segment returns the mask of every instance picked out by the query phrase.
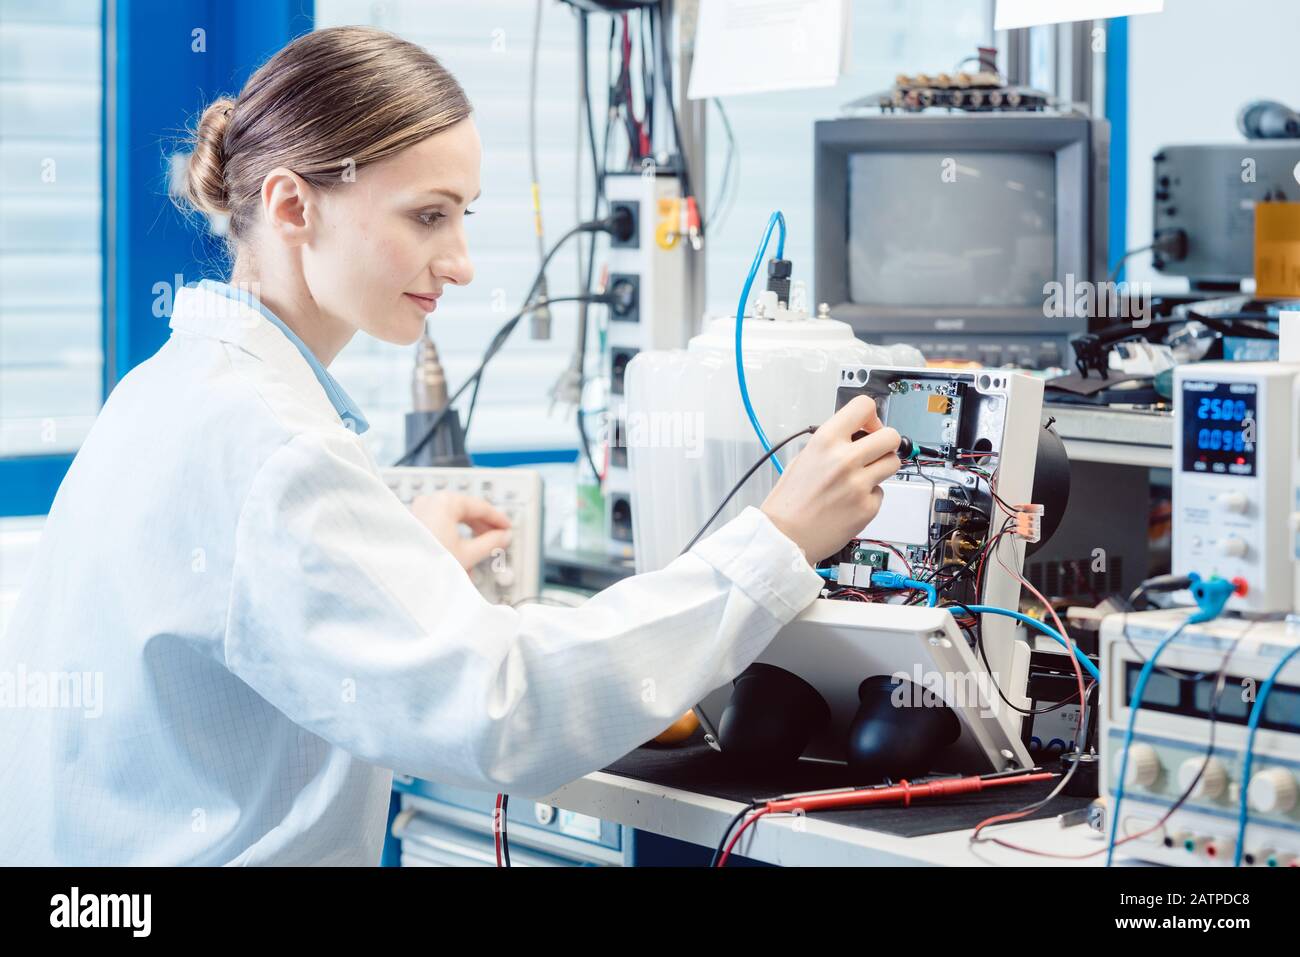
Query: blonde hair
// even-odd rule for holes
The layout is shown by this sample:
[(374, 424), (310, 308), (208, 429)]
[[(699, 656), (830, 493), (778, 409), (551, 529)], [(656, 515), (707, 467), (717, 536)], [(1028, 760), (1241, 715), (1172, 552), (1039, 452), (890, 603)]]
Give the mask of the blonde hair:
[(467, 118), (473, 109), (461, 86), (436, 58), (417, 45), (375, 27), (349, 26), (318, 29), (291, 41), (251, 76), (236, 100), (223, 95), (206, 106), (188, 139), (191, 151), (181, 203), (204, 213), (228, 214), (231, 245), (245, 237), (256, 220), (264, 177), (275, 167), (284, 166), (312, 185), (327, 189), (347, 180), (347, 174), (390, 156)]

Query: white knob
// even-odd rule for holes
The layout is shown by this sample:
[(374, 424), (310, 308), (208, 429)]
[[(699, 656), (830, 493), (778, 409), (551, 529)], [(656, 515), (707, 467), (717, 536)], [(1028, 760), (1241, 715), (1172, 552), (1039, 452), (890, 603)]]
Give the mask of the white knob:
[(1254, 775), (1249, 784), (1248, 797), (1249, 806), (1258, 812), (1284, 814), (1289, 813), (1296, 803), (1297, 791), (1296, 780), (1292, 773), (1283, 768), (1276, 767), (1264, 770)]
[(1215, 500), (1218, 505), (1225, 511), (1232, 513), (1242, 514), (1246, 511), (1248, 503), (1248, 499), (1243, 493), (1234, 491), (1223, 493), (1217, 496)]
[(1219, 549), (1222, 554), (1228, 557), (1238, 558), (1245, 557), (1247, 550), (1247, 545), (1245, 541), (1237, 536), (1228, 536), (1219, 541)]
[(1185, 760), (1180, 766), (1178, 777), (1180, 788), (1185, 790), (1189, 787), (1204, 763), (1205, 768), (1196, 787), (1189, 795), (1194, 798), (1216, 799), (1222, 796), (1226, 791), (1228, 780), (1226, 768), (1219, 759), (1211, 757), (1207, 763), (1204, 758), (1193, 757)]
[[(1158, 753), (1150, 744), (1136, 743), (1129, 746), (1127, 772), (1124, 781), (1125, 788), (1150, 788), (1156, 781), (1159, 776), (1161, 769)], [(1119, 776), (1124, 754), (1122, 750), (1116, 754), (1114, 770), (1117, 778)]]
[(514, 582), (515, 578), (515, 574), (512, 568), (508, 566), (503, 566), (495, 571), (495, 577), (497, 584), (503, 588), (509, 588)]

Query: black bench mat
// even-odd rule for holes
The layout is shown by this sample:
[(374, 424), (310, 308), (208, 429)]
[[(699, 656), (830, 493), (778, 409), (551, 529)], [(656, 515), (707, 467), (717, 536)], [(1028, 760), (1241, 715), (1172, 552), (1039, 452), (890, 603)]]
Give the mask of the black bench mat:
[[(706, 744), (699, 732), (688, 743), (671, 748), (646, 744), (603, 769), (609, 773), (657, 785), (745, 803), (755, 798), (770, 798), (786, 793), (859, 785), (844, 765), (802, 760), (778, 771), (738, 769)], [(906, 808), (898, 805), (816, 812), (819, 819), (903, 837), (912, 837), (970, 829), (992, 815), (1014, 811), (1046, 796), (1059, 780), (1022, 784), (933, 801), (921, 800)], [(1041, 809), (1021, 820), (1052, 817), (1087, 806), (1090, 799), (1063, 794)]]

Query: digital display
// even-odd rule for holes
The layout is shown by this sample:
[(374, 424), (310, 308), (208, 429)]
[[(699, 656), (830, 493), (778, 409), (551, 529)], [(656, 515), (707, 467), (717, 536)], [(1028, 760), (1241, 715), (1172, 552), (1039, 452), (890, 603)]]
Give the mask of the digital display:
[(1294, 728), (1300, 727), (1300, 691), (1294, 688), (1287, 688), (1275, 685), (1265, 705), (1262, 723), (1266, 726)]
[[(1180, 682), (1166, 674), (1153, 671), (1149, 676), (1142, 699), (1142, 706), (1162, 706), (1167, 709), (1179, 706), (1181, 691)], [(1126, 676), (1128, 684), (1125, 693), (1126, 699), (1131, 699), (1138, 671), (1140, 671), (1140, 664), (1135, 671), (1131, 665)]]
[[(1255, 697), (1243, 697), (1242, 692), (1248, 680), (1259, 684), (1258, 679), (1249, 679), (1238, 675), (1226, 674), (1223, 694), (1216, 696), (1217, 680), (1214, 674), (1196, 673), (1175, 669), (1181, 680), (1157, 671), (1151, 673), (1141, 704), (1144, 709), (1219, 721), (1227, 724), (1246, 725), (1254, 707)], [(1274, 684), (1258, 724), (1262, 728), (1300, 734), (1300, 686)], [(1143, 666), (1141, 662), (1127, 660), (1124, 664), (1124, 702), (1130, 701)]]
[[(1212, 677), (1197, 684), (1195, 688), (1195, 708), (1198, 714), (1208, 715), (1214, 712), (1221, 718), (1234, 718), (1244, 722), (1248, 717), (1253, 704), (1253, 698), (1247, 699), (1241, 692), (1240, 685), (1234, 687), (1226, 683), (1222, 694), (1217, 694), (1217, 683)], [(1272, 704), (1271, 698), (1267, 705)], [(1217, 709), (1215, 705), (1217, 696)]]
[(1182, 469), (1186, 472), (1250, 476), (1255, 475), (1258, 427), (1256, 402), (1258, 386), (1254, 383), (1189, 380), (1183, 383), (1181, 400), (1182, 424)]

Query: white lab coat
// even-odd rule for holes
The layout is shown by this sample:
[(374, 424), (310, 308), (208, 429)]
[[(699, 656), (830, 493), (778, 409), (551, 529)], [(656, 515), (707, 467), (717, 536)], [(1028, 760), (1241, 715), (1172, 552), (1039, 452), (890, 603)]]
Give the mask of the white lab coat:
[(659, 733), (703, 695), (741, 672), (823, 586), (795, 546), (752, 506), (665, 569), (622, 581), (576, 609), (537, 605), (515, 609), (487, 604), (451, 555), (389, 492), (359, 437), (344, 426), (305, 358), (259, 311), (190, 286), (176, 295), (169, 342), (116, 386), (59, 489), (0, 654), (0, 864), (377, 864), (385, 831), (393, 770), (454, 785), (538, 796), (610, 762)]

